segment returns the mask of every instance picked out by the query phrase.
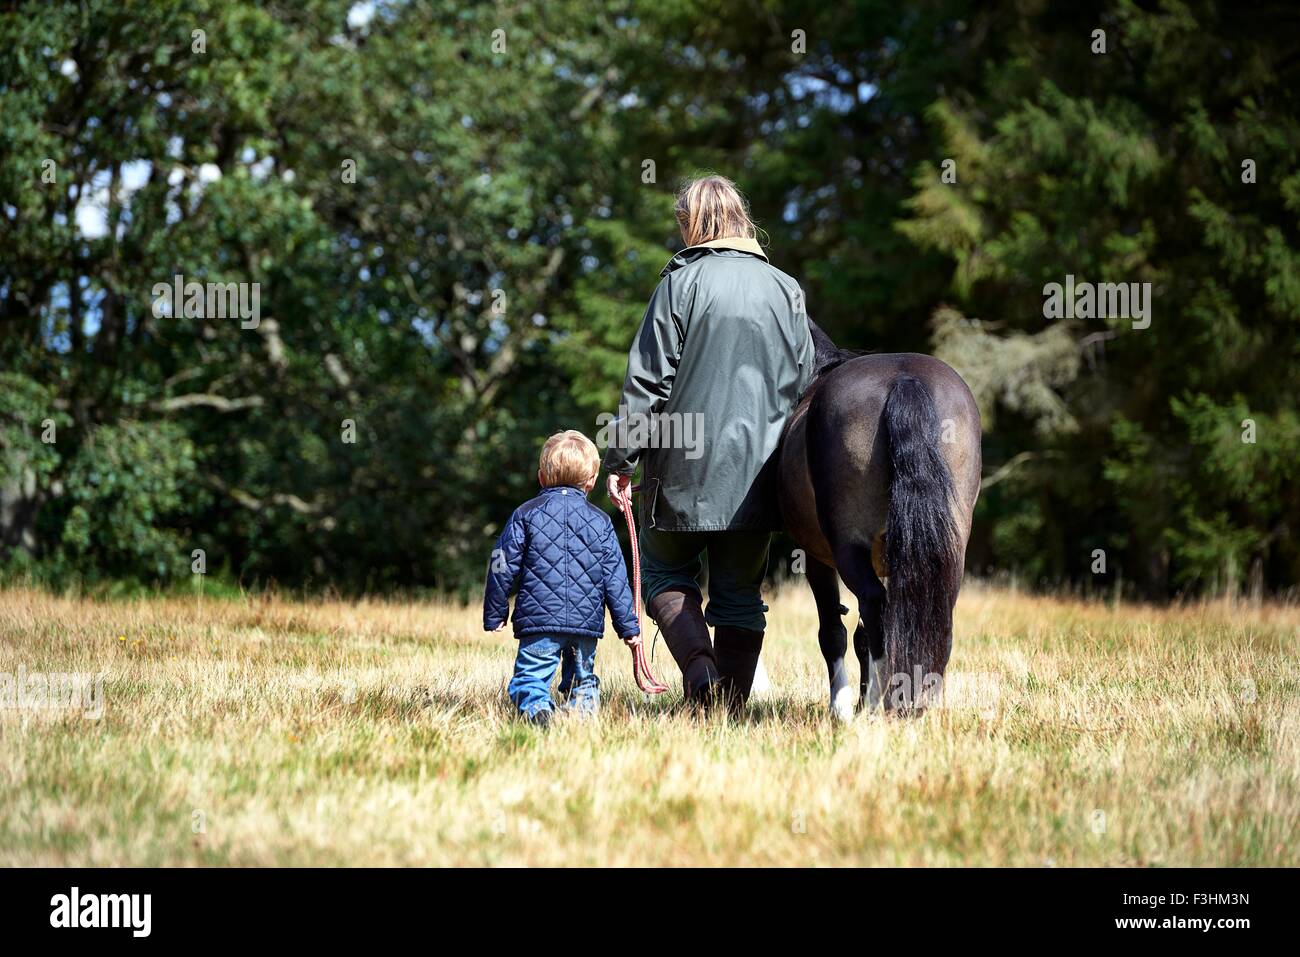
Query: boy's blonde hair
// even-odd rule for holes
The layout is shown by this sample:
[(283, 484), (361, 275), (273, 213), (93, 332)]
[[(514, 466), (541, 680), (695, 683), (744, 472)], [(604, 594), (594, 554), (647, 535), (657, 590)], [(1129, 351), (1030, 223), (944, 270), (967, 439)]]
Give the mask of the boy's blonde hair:
[(688, 182), (678, 191), (675, 212), (682, 237), (688, 247), (718, 239), (737, 237), (756, 238), (756, 228), (752, 220), (745, 200), (733, 182), (721, 175), (708, 175)]
[(543, 446), (539, 461), (540, 482), (544, 488), (559, 485), (572, 485), (581, 487), (598, 474), (600, 461), (596, 446), (587, 436), (575, 430), (566, 430), (552, 435)]

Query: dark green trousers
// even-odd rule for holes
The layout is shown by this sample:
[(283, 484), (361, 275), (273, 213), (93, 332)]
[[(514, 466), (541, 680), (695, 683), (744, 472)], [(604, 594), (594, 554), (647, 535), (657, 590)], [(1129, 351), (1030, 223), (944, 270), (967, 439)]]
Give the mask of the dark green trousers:
[(643, 528), (639, 534), (643, 600), (647, 604), (659, 593), (672, 589), (691, 590), (701, 595), (701, 578), (707, 566), (709, 599), (705, 612), (706, 621), (712, 626), (725, 625), (756, 631), (765, 631), (765, 612), (769, 609), (761, 597), (761, 587), (767, 569), (771, 532), (731, 531), (680, 532)]

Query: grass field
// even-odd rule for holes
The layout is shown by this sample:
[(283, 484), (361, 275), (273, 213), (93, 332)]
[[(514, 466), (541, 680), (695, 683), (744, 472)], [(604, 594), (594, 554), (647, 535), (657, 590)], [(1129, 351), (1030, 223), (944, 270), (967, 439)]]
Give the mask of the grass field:
[(605, 690), (603, 715), (594, 721), (565, 721), (542, 733), (513, 721), (504, 693), (515, 642), (480, 632), (478, 611), (449, 605), (173, 599), (93, 602), (21, 590), (0, 591), (0, 672), (105, 672), (103, 717), (95, 721), (78, 710), (0, 710), (0, 865), (912, 865), (1300, 865), (1300, 671), (1297, 609), (1216, 604), (1160, 609), (1035, 598), (967, 584), (960, 603), (952, 670), (994, 676), (998, 696), (980, 707), (952, 707), (904, 721), (865, 716), (843, 725), (830, 719), (810, 597), (793, 586), (773, 598), (766, 664), (773, 686), (742, 721), (702, 720), (680, 710), (679, 675), (660, 644), (654, 668), (674, 691), (648, 702), (634, 690), (627, 651), (612, 638), (602, 642), (598, 663)]

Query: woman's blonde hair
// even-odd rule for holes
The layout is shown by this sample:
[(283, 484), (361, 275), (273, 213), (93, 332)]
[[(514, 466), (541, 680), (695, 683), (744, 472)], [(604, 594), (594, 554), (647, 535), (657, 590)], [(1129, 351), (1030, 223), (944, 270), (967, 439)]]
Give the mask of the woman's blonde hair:
[(756, 228), (751, 218), (746, 201), (732, 181), (720, 175), (709, 175), (689, 181), (677, 193), (675, 214), (683, 239), (688, 247), (718, 239), (735, 237), (756, 238)]
[(598, 474), (600, 461), (597, 447), (588, 437), (575, 430), (566, 430), (552, 435), (543, 446), (539, 461), (540, 481), (543, 487), (562, 485), (582, 486)]

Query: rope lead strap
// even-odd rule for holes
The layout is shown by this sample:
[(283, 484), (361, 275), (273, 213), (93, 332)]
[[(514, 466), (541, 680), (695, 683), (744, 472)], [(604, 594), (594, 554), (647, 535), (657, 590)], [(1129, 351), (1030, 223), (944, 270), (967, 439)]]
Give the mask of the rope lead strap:
[(639, 549), (630, 494), (620, 505), (627, 525), (631, 549), (634, 604), (641, 640), (631, 647), (634, 679), (639, 689), (646, 694), (655, 695), (667, 692), (668, 688), (656, 679), (650, 669), (649, 664), (645, 656), (644, 631), (642, 624), (641, 579)]

